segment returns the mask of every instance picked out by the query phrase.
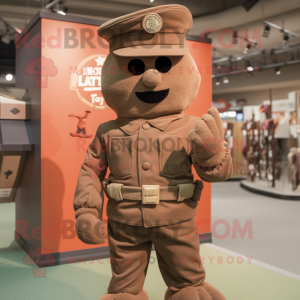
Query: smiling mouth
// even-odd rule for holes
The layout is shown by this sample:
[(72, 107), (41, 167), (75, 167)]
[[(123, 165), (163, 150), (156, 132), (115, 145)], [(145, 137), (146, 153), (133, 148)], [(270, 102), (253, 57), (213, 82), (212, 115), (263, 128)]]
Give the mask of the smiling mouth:
[(140, 100), (146, 103), (151, 103), (156, 104), (154, 103), (159, 103), (165, 99), (168, 95), (169, 93), (169, 89), (164, 89), (166, 90), (156, 91), (138, 92), (136, 92), (136, 95), (139, 99)]

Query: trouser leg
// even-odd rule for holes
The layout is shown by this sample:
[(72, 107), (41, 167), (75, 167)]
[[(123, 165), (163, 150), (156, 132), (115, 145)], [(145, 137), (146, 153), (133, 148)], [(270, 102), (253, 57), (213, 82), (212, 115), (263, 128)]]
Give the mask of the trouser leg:
[(156, 227), (151, 235), (151, 239), (155, 246), (157, 253), (159, 267), (164, 280), (169, 289), (175, 292), (187, 287), (197, 287), (201, 285), (205, 278), (205, 271), (200, 259), (199, 250), (199, 241), (198, 230), (194, 218), (185, 222), (173, 225)]
[(123, 293), (127, 293), (135, 295), (139, 294), (142, 290), (145, 279), (148, 264), (151, 251), (152, 242), (150, 240), (149, 233), (149, 229), (143, 227), (126, 225), (109, 220), (108, 225), (108, 234), (109, 246), (111, 258), (112, 278), (107, 292), (112, 294)]

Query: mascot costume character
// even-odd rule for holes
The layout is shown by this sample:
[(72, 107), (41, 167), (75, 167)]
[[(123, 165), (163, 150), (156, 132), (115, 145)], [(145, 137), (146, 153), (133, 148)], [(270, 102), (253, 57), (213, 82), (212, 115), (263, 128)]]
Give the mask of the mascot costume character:
[[(102, 92), (108, 106), (117, 113), (117, 119), (100, 124), (93, 140), (87, 151), (85, 160), (82, 165), (74, 198), (77, 236), (86, 244), (100, 244), (105, 241), (106, 227), (102, 219), (104, 193), (108, 196), (107, 211), (108, 220), (107, 231), (111, 259), (112, 277), (106, 294), (100, 300), (145, 300), (149, 299), (143, 287), (147, 271), (152, 245), (154, 244), (161, 274), (168, 288), (164, 300), (224, 300), (225, 298), (218, 290), (205, 281), (205, 270), (200, 260), (199, 249), (199, 241), (195, 218), (203, 184), (201, 180), (194, 180), (190, 165), (193, 165), (201, 179), (208, 182), (217, 182), (227, 180), (232, 174), (232, 160), (223, 138), (223, 126), (217, 110), (212, 108), (200, 118), (183, 114), (196, 97), (201, 79), (194, 61), (186, 45), (186, 34), (192, 25), (192, 15), (188, 9), (180, 5), (163, 5), (139, 11), (108, 21), (98, 29), (98, 35), (109, 42), (110, 52), (103, 66), (102, 84)], [(183, 66), (193, 71), (182, 76), (179, 68)], [(174, 263), (174, 257), (188, 257), (187, 261), (178, 260)], [(110, 171), (108, 179), (105, 178), (108, 166)]]

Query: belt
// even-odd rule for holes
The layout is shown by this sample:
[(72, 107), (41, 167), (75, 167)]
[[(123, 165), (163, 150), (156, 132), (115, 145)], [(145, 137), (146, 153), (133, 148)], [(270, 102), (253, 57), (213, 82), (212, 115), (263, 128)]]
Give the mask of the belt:
[(102, 187), (106, 194), (108, 198), (111, 198), (117, 201), (129, 200), (136, 201), (142, 201), (143, 204), (158, 204), (160, 200), (163, 201), (176, 201), (180, 202), (186, 199), (189, 199), (193, 197), (196, 184), (192, 183), (182, 184), (175, 186), (167, 186), (161, 187), (158, 185), (143, 185), (140, 187), (124, 186), (123, 184), (115, 183), (109, 183), (107, 179), (102, 181)]

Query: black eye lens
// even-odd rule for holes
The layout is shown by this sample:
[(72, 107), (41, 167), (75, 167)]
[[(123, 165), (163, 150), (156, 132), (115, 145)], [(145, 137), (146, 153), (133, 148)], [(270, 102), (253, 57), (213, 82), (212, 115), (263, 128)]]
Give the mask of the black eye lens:
[(132, 59), (128, 64), (128, 71), (133, 75), (139, 75), (143, 74), (145, 70), (145, 66), (144, 62), (140, 59)]
[(168, 57), (162, 56), (160, 57), (158, 57), (155, 62), (155, 67), (158, 71), (162, 73), (166, 73), (170, 70), (172, 66), (172, 62), (171, 61)]

